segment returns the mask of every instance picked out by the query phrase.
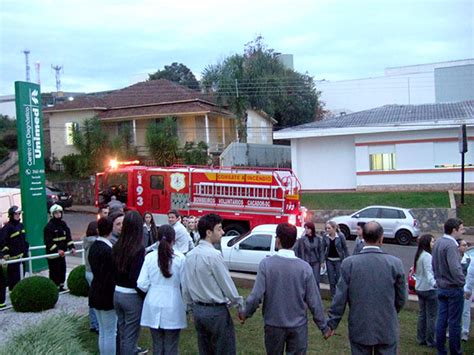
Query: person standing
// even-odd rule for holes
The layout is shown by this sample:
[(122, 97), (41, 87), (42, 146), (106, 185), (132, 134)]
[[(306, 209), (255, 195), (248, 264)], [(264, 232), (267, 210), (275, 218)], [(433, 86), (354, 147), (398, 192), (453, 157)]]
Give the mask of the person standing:
[(188, 222), (188, 231), (192, 240), (195, 246), (196, 244), (197, 246), (200, 236), (199, 238), (199, 233), (197, 229), (197, 220), (194, 216), (190, 216)]
[(354, 255), (358, 254), (362, 250), (365, 245), (363, 237), (363, 228), (366, 222), (357, 222), (356, 229), (356, 233), (357, 237), (356, 237), (354, 249), (352, 255)]
[(399, 325), (398, 314), (406, 302), (407, 296), (407, 290), (403, 265), (400, 259), (385, 253), (381, 250), (383, 239), (383, 228), (379, 223), (372, 221), (365, 224), (363, 235), (366, 245), (360, 253), (344, 260), (341, 266), (341, 275), (336, 292), (329, 310), (329, 318), (328, 325), (334, 331), (341, 320), (345, 310), (346, 304), (350, 304), (348, 326), (350, 343), (352, 354), (397, 354), (397, 350), (399, 338)]
[(434, 274), (438, 289), (437, 291), (438, 301), (438, 315), (436, 327), (436, 341), (438, 354), (448, 354), (445, 347), (446, 337), (446, 331), (449, 327), (449, 346), (451, 354), (461, 354), (461, 321), (464, 302), (464, 294), (463, 290), (465, 279), (464, 275), (462, 271), (461, 260), (456, 239), (461, 237), (464, 232), (464, 228), (462, 220), (455, 218), (451, 218), (446, 221), (444, 225), (444, 235), (436, 241), (433, 250), (432, 257), (432, 263)]
[(109, 214), (109, 208), (106, 206), (102, 207), (99, 207), (96, 220), (90, 222), (87, 227), (86, 232), (86, 234), (98, 236), (98, 220), (103, 217), (107, 218)]
[(414, 268), (416, 279), (415, 289), (418, 297), (419, 313), (417, 327), (417, 340), (420, 345), (426, 345), (430, 347), (436, 347), (435, 336), (435, 331), (437, 311), (438, 306), (437, 302), (436, 283), (433, 272), (432, 265), (432, 258), (431, 254), (434, 243), (434, 236), (430, 234), (425, 234), (418, 238), (418, 246), (414, 260)]
[(119, 211), (115, 211), (117, 212), (110, 213), (108, 217), (111, 222), (113, 227), (112, 231), (112, 235), (110, 240), (114, 246), (116, 244), (118, 240), (122, 230), (122, 228), (124, 217), (124, 213)]
[(152, 335), (154, 354), (178, 354), (178, 349), (180, 330), (187, 327), (185, 306), (181, 294), (181, 280), (186, 256), (172, 248), (175, 242), (175, 231), (170, 225), (163, 225), (158, 230), (158, 250), (147, 254), (136, 285), (146, 294), (144, 302), (141, 319), (141, 326), (149, 327)]
[(468, 268), (468, 269), (465, 286), (464, 287), (464, 294), (465, 300), (469, 300), (471, 302), (473, 294), (474, 286), (474, 262), (471, 262)]
[(97, 225), (99, 236), (89, 249), (88, 258), (93, 276), (89, 293), (89, 307), (94, 310), (98, 321), (100, 331), (98, 340), (99, 350), (101, 355), (116, 354), (117, 315), (114, 309), (113, 300), (115, 285), (115, 268), (112, 259), (112, 244), (110, 240), (112, 229), (112, 222), (108, 219), (104, 217), (98, 220)]
[(286, 354), (305, 354), (307, 350), (308, 331), (307, 308), (311, 311), (315, 323), (327, 338), (331, 332), (327, 325), (320, 295), (313, 275), (314, 268), (296, 256), (293, 250), (297, 235), (296, 227), (287, 223), (282, 223), (277, 226), (276, 232), (277, 254), (264, 259), (259, 263), (259, 268), (253, 289), (246, 301), (245, 309), (238, 315), (242, 323), (256, 311), (262, 301), (264, 305), (263, 315), (265, 326), (265, 346), (267, 354), (283, 354), (286, 350)]
[[(8, 209), (8, 222), (3, 226), (2, 231), (4, 241), (3, 254), (3, 258), (6, 260), (13, 260), (28, 256), (29, 245), (26, 239), (26, 234), (24, 226), (20, 220), (22, 211), (19, 207), (14, 205)], [(11, 292), (16, 285), (22, 278), (21, 271), (21, 264), (19, 261), (18, 263), (7, 264), (7, 276), (9, 291)]]
[(326, 233), (323, 238), (324, 244), (326, 264), (328, 278), (330, 286), (331, 297), (334, 297), (336, 290), (336, 285), (340, 276), (340, 269), (342, 261), (349, 256), (345, 237), (339, 230), (338, 224), (333, 221), (329, 221), (326, 225)]
[[(91, 226), (92, 221), (88, 226), (86, 234), (82, 239), (83, 243), (84, 254), (85, 268), (85, 278), (90, 288), (92, 283), (93, 278), (93, 274), (91, 268), (88, 257), (90, 250), (90, 248), (97, 239), (99, 234), (98, 231), (98, 222)], [(99, 333), (99, 327), (97, 318), (95, 312), (93, 308), (89, 307), (89, 319), (90, 331), (93, 332)]]
[(48, 257), (47, 261), (49, 268), (49, 277), (58, 287), (59, 291), (64, 291), (64, 285), (66, 277), (66, 269), (65, 252), (70, 249), (74, 256), (76, 252), (74, 244), (71, 237), (71, 232), (65, 221), (63, 221), (63, 210), (60, 205), (54, 204), (50, 209), (51, 219), (44, 228), (44, 242), (47, 254), (57, 253), (59, 255)]
[[(465, 298), (463, 308), (462, 318), (461, 341), (468, 341), (470, 328), (471, 319), (470, 315), (471, 307), (471, 300)], [(461, 265), (463, 273), (466, 278), (468, 269), (471, 262), (471, 258), (469, 256), (466, 252), (468, 246), (467, 241), (459, 237), (456, 241), (457, 241), (459, 245), (459, 250), (461, 257)]]
[(144, 224), (143, 225), (143, 243), (145, 248), (146, 248), (156, 243), (157, 239), (157, 229), (152, 213), (147, 211), (143, 215)]
[(133, 354), (137, 353), (137, 344), (140, 328), (140, 319), (142, 310), (144, 294), (137, 286), (137, 280), (145, 258), (145, 249), (143, 245), (143, 220), (140, 214), (136, 211), (130, 211), (125, 214), (121, 234), (112, 250), (112, 257), (116, 271), (115, 279), (116, 283), (114, 297), (114, 307), (117, 314), (119, 331), (120, 345), (120, 354)]
[(189, 252), (186, 257), (182, 283), (182, 291), (184, 302), (192, 308), (194, 322), (197, 334), (199, 354), (224, 354), (229, 355), (236, 354), (236, 345), (234, 325), (228, 309), (228, 305), (238, 305), (239, 311), (243, 305), (243, 299), (238, 293), (221, 253), (213, 247), (213, 243), (218, 243), (224, 233), (222, 227), (222, 218), (215, 214), (209, 214), (200, 218), (198, 225), (200, 240), (198, 246)]
[(0, 309), (2, 309), (6, 307), (6, 289), (7, 285), (6, 280), (4, 276), (3, 269), (3, 265), (5, 262), (4, 256), (3, 254), (3, 250), (5, 246), (4, 241), (4, 236), (2, 231), (0, 228), (0, 271), (1, 269), (0, 276)]
[(296, 256), (297, 257), (307, 262), (311, 266), (316, 283), (319, 291), (320, 283), (320, 277), (321, 267), (325, 268), (324, 267), (325, 263), (324, 254), (325, 256), (324, 249), (323, 240), (316, 233), (315, 226), (313, 222), (306, 222), (304, 226), (305, 232), (303, 236), (295, 242), (293, 250)]
[(168, 223), (175, 229), (176, 237), (175, 250), (179, 251), (184, 254), (191, 250), (194, 245), (189, 234), (187, 230), (184, 226), (179, 220), (180, 215), (178, 211), (173, 209), (168, 212)]

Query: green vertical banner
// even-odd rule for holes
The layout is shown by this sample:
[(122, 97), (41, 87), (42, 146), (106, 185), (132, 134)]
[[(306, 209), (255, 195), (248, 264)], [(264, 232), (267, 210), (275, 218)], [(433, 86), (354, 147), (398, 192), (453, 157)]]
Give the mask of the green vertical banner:
[[(47, 222), (45, 182), (45, 169), (43, 143), (43, 118), (41, 106), (41, 101), (40, 86), (33, 83), (16, 81), (15, 85), (16, 107), (17, 134), (18, 138), (19, 170), (21, 189), (21, 196), (23, 215), (22, 221), (25, 227), (28, 242), (30, 243), (30, 247), (44, 245), (43, 238), (43, 229)], [(33, 262), (33, 272), (42, 269), (46, 266), (46, 260), (38, 260)], [(32, 255), (45, 255), (45, 250), (43, 249), (32, 251)]]

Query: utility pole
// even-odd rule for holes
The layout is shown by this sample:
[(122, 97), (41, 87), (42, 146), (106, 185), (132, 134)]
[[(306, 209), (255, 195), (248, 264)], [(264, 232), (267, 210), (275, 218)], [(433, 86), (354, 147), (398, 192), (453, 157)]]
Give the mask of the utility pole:
[(39, 86), (41, 84), (40, 75), (40, 63), (38, 60), (35, 64), (36, 78), (36, 82)]
[(26, 81), (29, 82), (30, 82), (30, 74), (29, 57), (30, 51), (29, 49), (25, 49), (23, 52), (25, 56), (26, 75)]

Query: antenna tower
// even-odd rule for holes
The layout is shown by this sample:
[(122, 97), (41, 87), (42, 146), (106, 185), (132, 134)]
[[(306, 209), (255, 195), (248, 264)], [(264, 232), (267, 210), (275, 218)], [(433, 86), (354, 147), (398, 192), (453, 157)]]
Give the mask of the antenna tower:
[(39, 86), (41, 84), (40, 77), (40, 63), (38, 60), (35, 64), (36, 77), (36, 81)]
[(29, 82), (30, 82), (30, 73), (29, 58), (30, 50), (26, 49), (23, 52), (25, 56), (26, 74), (26, 81)]
[(51, 67), (54, 71), (55, 69), (56, 84), (56, 88), (58, 93), (60, 90), (61, 83), (60, 76), (61, 72), (63, 68), (62, 66), (57, 65), (55, 66), (51, 65)]

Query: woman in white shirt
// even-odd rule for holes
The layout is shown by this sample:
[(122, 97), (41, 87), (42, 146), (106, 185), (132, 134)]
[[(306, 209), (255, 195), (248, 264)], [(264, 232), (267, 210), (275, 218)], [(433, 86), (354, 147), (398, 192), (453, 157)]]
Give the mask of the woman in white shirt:
[(431, 254), (434, 243), (434, 236), (430, 234), (425, 234), (418, 238), (418, 248), (415, 255), (414, 264), (416, 283), (415, 287), (419, 302), (419, 314), (417, 328), (417, 340), (420, 345), (426, 345), (430, 347), (436, 347), (435, 336), (435, 327), (438, 307), (437, 302), (436, 283), (433, 272), (432, 265), (432, 258)]
[(143, 306), (141, 321), (141, 325), (150, 328), (153, 341), (153, 354), (178, 354), (178, 347), (180, 330), (187, 327), (185, 307), (181, 294), (180, 285), (185, 259), (184, 255), (178, 251), (172, 250), (175, 242), (175, 230), (169, 225), (163, 225), (158, 230), (158, 249), (146, 255), (137, 283), (138, 287), (147, 293)]

